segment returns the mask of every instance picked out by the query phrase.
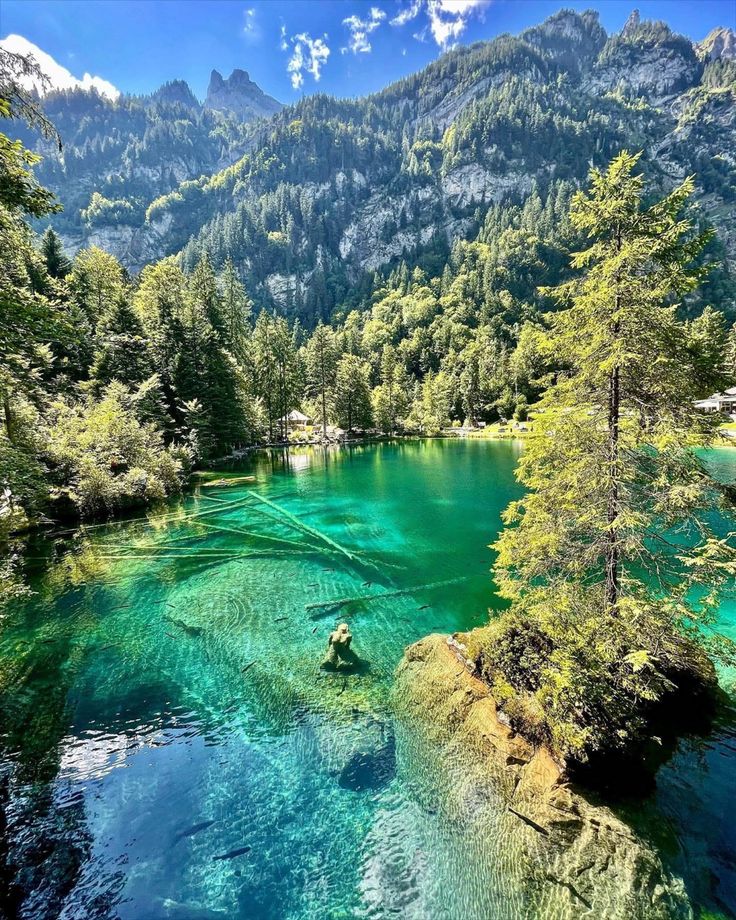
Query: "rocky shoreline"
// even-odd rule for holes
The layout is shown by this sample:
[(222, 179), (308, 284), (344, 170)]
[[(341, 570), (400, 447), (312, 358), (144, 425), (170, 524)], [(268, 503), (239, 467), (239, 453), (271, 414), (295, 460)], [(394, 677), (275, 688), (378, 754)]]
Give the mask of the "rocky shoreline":
[(518, 882), (524, 902), (524, 917), (593, 918), (646, 917), (651, 920), (693, 917), (683, 881), (667, 871), (655, 849), (605, 806), (597, 803), (572, 784), (564, 768), (545, 748), (535, 748), (509, 726), (484, 683), (472, 674), (473, 664), (463, 656), (463, 646), (451, 637), (431, 635), (408, 647), (398, 670), (396, 685), (397, 719), (409, 741), (431, 746), (436, 753), (433, 769), (455, 773), (445, 808), (448, 818), (477, 826), (480, 821), (499, 841), (496, 857)]

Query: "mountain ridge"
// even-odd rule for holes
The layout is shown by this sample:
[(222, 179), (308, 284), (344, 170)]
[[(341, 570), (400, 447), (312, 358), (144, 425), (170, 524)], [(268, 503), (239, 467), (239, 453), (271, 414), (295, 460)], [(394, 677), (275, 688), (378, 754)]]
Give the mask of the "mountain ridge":
[[(132, 270), (177, 251), (188, 268), (206, 251), (218, 266), (230, 255), (258, 305), (298, 311), (311, 286), (327, 287), (321, 311), (329, 313), (362, 276), (465, 237), (488, 208), (505, 200), (524, 200), (536, 187), (559, 181), (582, 182), (591, 163), (601, 163), (624, 147), (642, 150), (662, 188), (695, 171), (703, 216), (718, 226), (731, 267), (736, 255), (736, 231), (729, 203), (736, 192), (736, 82), (732, 30), (716, 30), (697, 46), (664, 25), (632, 15), (621, 33), (606, 34), (595, 12), (560, 11), (524, 33), (453, 49), (422, 70), (362, 99), (345, 100), (314, 94), (266, 118), (244, 125), (233, 109), (203, 109), (190, 116), (191, 126), (170, 140), (172, 174), (160, 174), (167, 149), (163, 142), (110, 161), (113, 168), (121, 163), (131, 176), (116, 185), (92, 170), (63, 194), (81, 201), (93, 188), (105, 201), (64, 215), (57, 223), (69, 250), (92, 243), (112, 250)], [(149, 107), (157, 114), (156, 131), (166, 138), (176, 109), (185, 107), (181, 89)], [(251, 80), (244, 71), (225, 80), (214, 71), (213, 97), (218, 100)], [(118, 200), (130, 203), (129, 220), (121, 220)], [(53, 189), (61, 186), (56, 176), (41, 176)]]

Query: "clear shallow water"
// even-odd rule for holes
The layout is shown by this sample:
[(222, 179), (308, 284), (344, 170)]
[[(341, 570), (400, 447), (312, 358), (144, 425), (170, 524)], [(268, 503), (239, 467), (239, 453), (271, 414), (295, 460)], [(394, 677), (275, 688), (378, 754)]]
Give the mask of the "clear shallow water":
[[(0, 727), (5, 754), (0, 792), (7, 816), (6, 877), (16, 876), (9, 906), (33, 918), (346, 918), (350, 917), (497, 918), (524, 917), (522, 893), (494, 867), (488, 840), (441, 816), (441, 778), (421, 773), (394, 735), (390, 699), (393, 672), (406, 645), (431, 631), (448, 632), (481, 624), (496, 603), (488, 571), (501, 511), (520, 491), (512, 476), (519, 447), (509, 442), (426, 441), (321, 452), (263, 455), (237, 472), (255, 472), (257, 482), (210, 488), (148, 519), (85, 529), (79, 537), (40, 541), (33, 547), (35, 596), (10, 614), (0, 635)], [(736, 742), (728, 724), (704, 745), (689, 741), (664, 769), (642, 815), (698, 902), (736, 911)], [(319, 672), (328, 632), (342, 620), (349, 622), (365, 671), (349, 676)]]

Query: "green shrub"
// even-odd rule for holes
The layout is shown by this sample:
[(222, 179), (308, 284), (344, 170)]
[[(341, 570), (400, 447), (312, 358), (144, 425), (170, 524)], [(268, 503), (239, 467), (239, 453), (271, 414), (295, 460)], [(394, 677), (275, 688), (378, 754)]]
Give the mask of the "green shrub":
[(45, 455), (51, 468), (56, 487), (53, 493), (59, 499), (67, 499), (82, 517), (98, 516), (160, 501), (180, 490), (183, 468), (181, 450), (166, 448), (160, 433), (153, 424), (141, 424), (132, 408), (133, 398), (121, 384), (115, 382), (108, 386), (99, 399), (91, 398), (82, 403), (56, 402), (52, 407), (52, 415)]

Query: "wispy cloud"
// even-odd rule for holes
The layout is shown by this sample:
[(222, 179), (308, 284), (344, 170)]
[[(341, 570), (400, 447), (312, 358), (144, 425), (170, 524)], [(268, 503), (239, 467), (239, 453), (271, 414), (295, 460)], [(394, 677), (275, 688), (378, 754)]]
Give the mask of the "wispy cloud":
[(25, 55), (32, 55), (41, 70), (46, 76), (49, 84), (45, 87), (32, 77), (21, 77), (18, 81), (28, 89), (35, 88), (38, 92), (42, 93), (48, 90), (80, 88), (86, 90), (94, 89), (102, 95), (114, 100), (119, 97), (120, 91), (111, 83), (98, 76), (85, 73), (81, 79), (75, 77), (67, 68), (60, 64), (50, 55), (21, 35), (11, 34), (4, 39), (0, 40), (0, 47), (10, 52)]
[(401, 9), (397, 15), (390, 20), (392, 26), (400, 27), (417, 18), (422, 11), (426, 13), (427, 25), (413, 35), (419, 42), (424, 40), (428, 28), (438, 46), (444, 49), (457, 41), (466, 28), (469, 20), (475, 14), (479, 13), (490, 4), (491, 0), (412, 0), (409, 4)]
[(261, 30), (257, 16), (257, 12), (255, 8), (246, 8), (244, 12), (244, 23), (242, 33), (245, 38), (250, 42), (258, 41), (262, 36)]
[(355, 54), (362, 53), (368, 53), (372, 50), (369, 38), (370, 34), (374, 32), (386, 18), (386, 13), (378, 7), (371, 7), (368, 17), (362, 19), (356, 15), (352, 15), (344, 19), (343, 23), (347, 28), (350, 34), (348, 46), (341, 49), (342, 54), (350, 51)]
[(287, 40), (285, 28), (282, 26), (281, 37), (281, 50), (287, 50), (291, 47), (292, 53), (287, 64), (287, 71), (291, 76), (291, 81), (293, 89), (299, 89), (304, 85), (304, 74), (311, 74), (315, 81), (319, 82), (322, 69), (330, 54), (330, 49), (326, 43), (328, 37), (326, 33), (322, 38), (313, 38), (306, 32), (298, 34)]
[(419, 14), (423, 6), (423, 0), (414, 0), (408, 5), (400, 10), (397, 15), (390, 20), (390, 25), (399, 27), (416, 18)]

